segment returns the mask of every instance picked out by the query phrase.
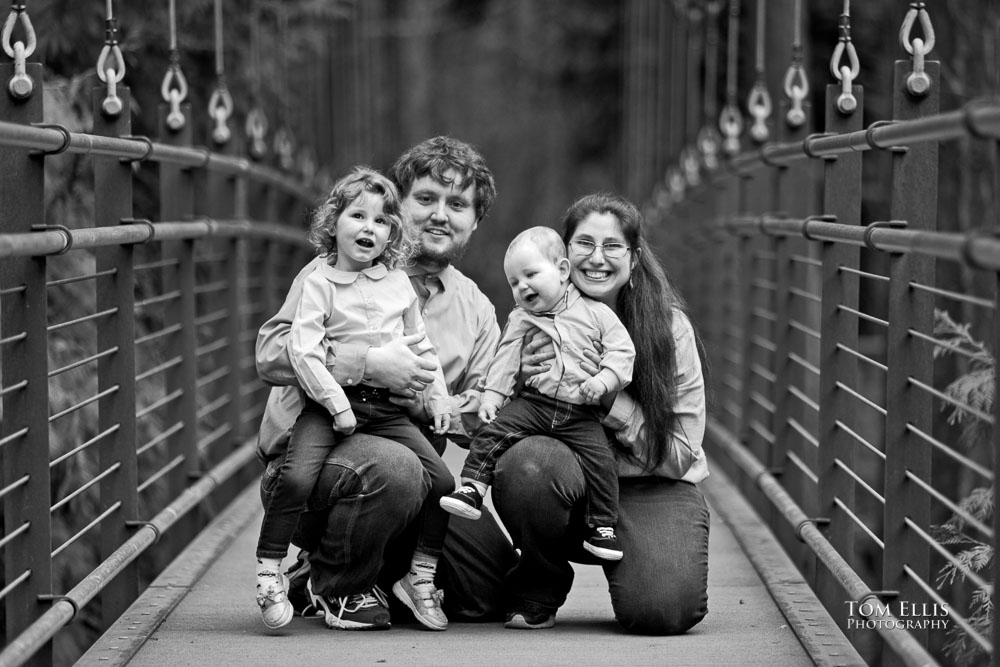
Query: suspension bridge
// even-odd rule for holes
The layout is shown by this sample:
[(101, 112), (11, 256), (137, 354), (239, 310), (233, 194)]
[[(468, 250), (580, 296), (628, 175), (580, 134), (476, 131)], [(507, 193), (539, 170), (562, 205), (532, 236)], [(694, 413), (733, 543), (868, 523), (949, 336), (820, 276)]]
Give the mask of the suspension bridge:
[[(253, 350), (257, 328), (279, 307), (291, 279), (311, 254), (301, 222), (335, 165), (400, 149), (398, 130), (373, 125), (372, 45), (338, 40), (330, 49), (353, 48), (348, 75), (361, 103), (337, 107), (351, 141), (319, 141), (312, 153), (293, 155), (290, 110), (271, 132), (263, 105), (240, 108), (226, 84), (224, 3), (214, 5), (214, 84), (203, 120), (189, 102), (170, 1), (170, 47), (154, 137), (133, 135), (130, 93), (113, 3), (107, 2), (105, 37), (97, 61), (90, 128), (73, 128), (46, 118), (42, 92), (45, 80), (29, 3), (15, 2), (3, 26), (0, 105), (0, 431), (4, 642), (0, 665), (60, 663), (255, 664), (329, 656), (336, 661), (433, 664), (483, 655), (482, 662), (560, 664), (997, 664), (993, 548), (999, 520), (993, 513), (996, 408), (997, 278), (1000, 268), (1000, 106), (995, 87), (967, 100), (946, 94), (931, 2), (893, 2), (899, 59), (885, 65), (888, 115), (869, 118), (848, 0), (836, 3), (834, 24), (803, 0), (629, 1), (622, 3), (621, 191), (642, 203), (664, 261), (688, 299), (710, 356), (712, 407), (705, 441), (713, 474), (702, 486), (712, 510), (708, 618), (683, 637), (639, 637), (617, 630), (600, 569), (579, 567), (573, 592), (554, 631), (516, 634), (490, 624), (458, 624), (442, 636), (407, 626), (376, 635), (330, 632), (316, 619), (295, 619), (287, 636), (265, 634), (249, 592), (251, 543), (260, 520), (254, 444), (268, 389), (256, 377)], [(46, 169), (67, 155), (85, 161), (94, 176), (84, 225), (54, 217)], [(388, 15), (382, 3), (345, 3), (336, 24), (347, 34)], [(819, 29), (834, 35), (828, 54), (810, 39)], [(84, 624), (85, 645), (57, 651)], [(808, 59), (827, 58), (823, 84)], [(951, 223), (975, 217), (975, 231)]]

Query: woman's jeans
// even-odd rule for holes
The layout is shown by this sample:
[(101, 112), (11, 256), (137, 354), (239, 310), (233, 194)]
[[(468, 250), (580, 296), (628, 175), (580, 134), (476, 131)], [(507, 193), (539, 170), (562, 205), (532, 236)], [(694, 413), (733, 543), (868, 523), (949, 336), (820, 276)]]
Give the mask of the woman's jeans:
[[(269, 495), (257, 549), (257, 557), (283, 558), (291, 541), (302, 510), (330, 454), (345, 436), (332, 429), (332, 418), (326, 408), (314, 401), (305, 398), (302, 411), (297, 419), (272, 491)], [(437, 557), (442, 551), (449, 515), (438, 506), (438, 498), (454, 491), (454, 478), (438, 453), (400, 407), (388, 402), (388, 390), (374, 390), (378, 397), (361, 388), (353, 388), (347, 392), (359, 432), (380, 436), (397, 442), (416, 454), (431, 480), (430, 494), (424, 506), (417, 549)]]
[(575, 576), (570, 561), (603, 565), (617, 621), (629, 632), (660, 635), (682, 633), (698, 623), (707, 614), (707, 587), (709, 512), (701, 492), (691, 483), (652, 477), (620, 479), (619, 520), (616, 532), (625, 555), (621, 561), (612, 563), (597, 560), (581, 548), (586, 533), (583, 517), (587, 490), (581, 468), (573, 452), (559, 441), (543, 436), (535, 436), (518, 442), (499, 459), (493, 491), (493, 505), (522, 555), (503, 581), (509, 610), (553, 614), (565, 601)]

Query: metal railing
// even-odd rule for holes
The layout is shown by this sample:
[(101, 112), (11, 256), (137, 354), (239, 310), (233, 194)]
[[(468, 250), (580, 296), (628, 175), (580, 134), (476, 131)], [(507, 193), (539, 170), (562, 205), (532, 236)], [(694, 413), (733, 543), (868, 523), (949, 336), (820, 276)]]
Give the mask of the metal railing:
[[(290, 279), (310, 254), (301, 223), (313, 197), (309, 188), (277, 171), (218, 150), (191, 146), (191, 124), (156, 141), (130, 135), (128, 113), (112, 118), (100, 113), (101, 91), (95, 93), (94, 130), (85, 134), (42, 123), (41, 95), (22, 101), (0, 94), (0, 404), (3, 581), (0, 596), (5, 622), (1, 664), (52, 664), (53, 636), (84, 613), (91, 627), (106, 628), (136, 599), (142, 582), (151, 578), (207, 522), (208, 509), (231, 498), (256, 472), (252, 443), (267, 395), (254, 370), (253, 349), (257, 328), (279, 306)], [(85, 155), (94, 175), (93, 198), (68, 199), (77, 209), (46, 225), (45, 163), (61, 153)], [(155, 221), (134, 217), (136, 172), (155, 164)], [(27, 74), (41, 81), (41, 66), (29, 64)], [(13, 65), (0, 65), (0, 80), (9, 80)], [(129, 109), (128, 89), (118, 87), (117, 94)]]
[[(860, 115), (836, 113), (839, 84), (827, 88), (827, 132), (765, 145), (736, 157), (670, 206), (651, 207), (670, 267), (690, 302), (711, 358), (714, 400), (706, 444), (714, 462), (730, 470), (812, 582), (823, 603), (866, 659), (913, 665), (936, 663), (957, 640), (996, 663), (997, 626), (982, 609), (997, 602), (993, 586), (1000, 567), (992, 552), (1000, 525), (991, 507), (996, 488), (994, 462), (999, 453), (994, 360), (1000, 337), (996, 289), (1000, 260), (996, 212), (980, 233), (937, 232), (938, 213), (955, 203), (938, 201), (938, 145), (952, 139), (986, 142), (995, 153), (1000, 137), (1000, 100), (976, 100), (960, 109), (939, 114), (935, 95), (915, 96), (903, 93), (908, 61), (897, 65), (895, 118), (862, 128)], [(863, 220), (862, 196), (881, 181), (888, 185), (889, 214), (882, 220)], [(888, 178), (862, 180), (862, 153), (880, 148), (891, 152)], [(936, 83), (936, 63), (927, 62), (927, 71)]]

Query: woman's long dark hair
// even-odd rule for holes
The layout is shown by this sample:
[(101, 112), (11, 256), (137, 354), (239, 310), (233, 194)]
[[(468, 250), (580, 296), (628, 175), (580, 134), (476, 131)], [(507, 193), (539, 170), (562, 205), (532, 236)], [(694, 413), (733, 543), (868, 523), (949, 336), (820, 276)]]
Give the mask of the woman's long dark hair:
[[(687, 305), (668, 277), (659, 261), (650, 251), (643, 230), (641, 213), (632, 203), (620, 196), (609, 193), (596, 193), (579, 198), (563, 215), (563, 240), (568, 243), (580, 223), (591, 214), (609, 214), (616, 218), (626, 242), (632, 250), (629, 258), (632, 263), (631, 279), (618, 293), (616, 303), (617, 314), (632, 337), (636, 352), (632, 381), (627, 390), (643, 408), (645, 419), (644, 437), (650, 443), (648, 466), (651, 471), (662, 463), (665, 447), (655, 445), (667, 442), (677, 425), (677, 418), (673, 408), (677, 395), (676, 377), (677, 363), (673, 332), (673, 319), (677, 311), (688, 314)], [(699, 355), (703, 349), (695, 333)]]

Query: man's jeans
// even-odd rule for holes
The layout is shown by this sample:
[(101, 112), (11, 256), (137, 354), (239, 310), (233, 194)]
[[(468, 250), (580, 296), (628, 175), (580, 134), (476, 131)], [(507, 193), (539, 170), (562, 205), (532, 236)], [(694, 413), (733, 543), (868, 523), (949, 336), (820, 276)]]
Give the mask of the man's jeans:
[[(395, 442), (363, 434), (355, 434), (342, 441), (331, 451), (302, 513), (293, 540), (294, 544), (310, 552), (314, 593), (338, 597), (369, 591), (376, 583), (386, 550), (397, 552), (401, 548), (393, 544), (417, 518), (431, 485), (429, 476), (414, 453)], [(261, 481), (261, 498), (266, 507), (273, 491), (282, 460), (280, 456), (268, 464)], [(412, 541), (406, 556), (412, 555)]]
[[(271, 487), (257, 549), (258, 557), (283, 558), (292, 539), (302, 508), (310, 494), (330, 453), (341, 446), (338, 442), (345, 437), (332, 429), (333, 420), (324, 406), (306, 398), (302, 410), (295, 424), (276, 483)], [(415, 453), (428, 473), (431, 484), (430, 491), (421, 514), (421, 527), (417, 548), (428, 555), (439, 556), (442, 550), (449, 516), (438, 504), (439, 497), (454, 491), (454, 478), (432, 445), (399, 407), (386, 400), (360, 397), (348, 392), (352, 409), (356, 417), (359, 431), (398, 442)]]
[(495, 508), (522, 555), (504, 581), (508, 610), (552, 613), (564, 603), (575, 576), (569, 561), (603, 564), (617, 621), (629, 632), (660, 635), (682, 633), (698, 623), (707, 612), (707, 585), (709, 512), (701, 492), (691, 483), (652, 477), (620, 479), (619, 522), (616, 532), (625, 555), (621, 561), (611, 563), (599, 561), (583, 550), (586, 489), (582, 470), (574, 453), (560, 442), (540, 435), (523, 440), (508, 450), (498, 463), (493, 494)]

